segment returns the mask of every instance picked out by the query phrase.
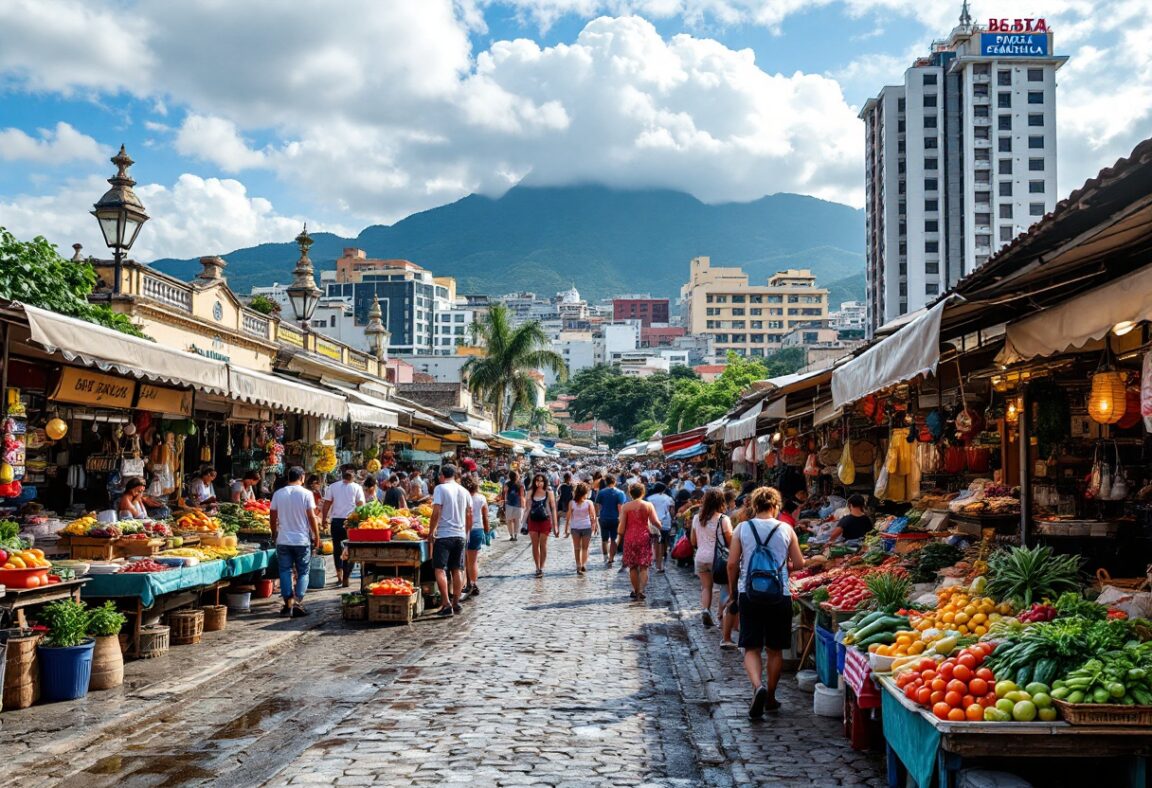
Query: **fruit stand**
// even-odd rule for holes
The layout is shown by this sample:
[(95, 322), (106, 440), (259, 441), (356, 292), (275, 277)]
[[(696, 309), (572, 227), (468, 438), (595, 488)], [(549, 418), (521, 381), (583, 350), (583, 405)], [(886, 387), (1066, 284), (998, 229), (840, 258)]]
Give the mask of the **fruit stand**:
[(20, 588), (5, 586), (5, 595), (0, 598), (0, 609), (11, 626), (24, 628), (28, 625), (24, 613), (26, 609), (65, 599), (79, 600), (82, 590), (91, 578), (71, 579), (31, 588)]
[(361, 583), (360, 593), (346, 596), (343, 601), (344, 615), (347, 620), (366, 620), (373, 623), (396, 622), (408, 623), (423, 613), (424, 601), (420, 585), (422, 567), (430, 558), (426, 539), (431, 506), (421, 506), (413, 510), (399, 509), (372, 502), (357, 508), (348, 519), (348, 539), (343, 545), (348, 563), (359, 564)]

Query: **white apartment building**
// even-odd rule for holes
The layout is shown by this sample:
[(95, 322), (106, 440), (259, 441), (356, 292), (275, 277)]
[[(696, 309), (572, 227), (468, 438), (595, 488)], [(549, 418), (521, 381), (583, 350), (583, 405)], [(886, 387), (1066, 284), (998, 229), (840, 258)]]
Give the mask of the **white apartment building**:
[(925, 306), (987, 260), (990, 255), (1052, 209), (1056, 202), (1056, 72), (1068, 57), (1052, 55), (1052, 35), (1043, 19), (998, 20), (988, 25), (973, 24), (966, 2), (959, 23), (946, 40), (933, 42), (930, 54), (915, 61), (905, 72), (903, 84), (886, 86), (859, 113), (866, 126), (867, 329), (870, 334), (883, 324)]
[(849, 301), (840, 303), (838, 311), (829, 313), (829, 327), (841, 331), (865, 331), (867, 326), (867, 303), (863, 301)]

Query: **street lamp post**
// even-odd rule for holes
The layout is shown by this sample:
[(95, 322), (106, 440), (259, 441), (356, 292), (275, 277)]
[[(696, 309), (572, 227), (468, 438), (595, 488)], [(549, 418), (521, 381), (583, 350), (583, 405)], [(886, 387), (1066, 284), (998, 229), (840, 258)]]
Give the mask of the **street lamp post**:
[(113, 250), (114, 270), (113, 294), (120, 293), (122, 264), (127, 252), (132, 246), (143, 224), (149, 219), (142, 204), (132, 188), (136, 183), (128, 174), (128, 170), (134, 163), (122, 145), (118, 154), (110, 160), (118, 169), (117, 174), (107, 181), (112, 186), (94, 206), (92, 213), (98, 221), (107, 246)]
[(295, 239), (300, 249), (300, 256), (293, 271), (293, 282), (286, 290), (295, 318), (300, 324), (306, 335), (309, 331), (309, 322), (321, 297), (321, 291), (314, 279), (312, 262), (307, 254), (314, 240), (307, 234), (306, 223), (303, 230)]
[(368, 339), (374, 354), (378, 361), (386, 361), (386, 355), (391, 332), (384, 326), (382, 310), (378, 296), (375, 296), (368, 315), (368, 321), (364, 331)]

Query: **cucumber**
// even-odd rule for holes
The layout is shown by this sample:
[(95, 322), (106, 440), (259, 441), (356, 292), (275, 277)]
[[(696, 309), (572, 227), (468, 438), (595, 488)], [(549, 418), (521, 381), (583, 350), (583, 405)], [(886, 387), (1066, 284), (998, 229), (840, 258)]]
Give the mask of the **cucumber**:
[(887, 631), (892, 632), (898, 629), (905, 629), (908, 625), (908, 620), (904, 617), (899, 617), (883, 615), (881, 617), (870, 622), (870, 623), (855, 630), (853, 634), (857, 643), (861, 643), (874, 635)]
[(1066, 699), (1068, 703), (1076, 704), (1084, 702), (1085, 694), (1082, 690), (1074, 690), (1068, 695)]
[(1067, 687), (1056, 687), (1050, 694), (1051, 697), (1056, 699), (1063, 700), (1067, 699), (1071, 692)]
[(1017, 685), (1022, 687), (1027, 685), (1031, 680), (1033, 672), (1033, 664), (1026, 664), (1017, 670), (1015, 678), (1015, 682)]
[(866, 650), (870, 646), (876, 644), (882, 644), (887, 645), (895, 642), (896, 636), (894, 632), (888, 631), (883, 631), (861, 640), (856, 641), (856, 645)]
[(1145, 706), (1152, 705), (1152, 693), (1149, 693), (1146, 689), (1135, 687), (1129, 687), (1129, 693), (1135, 700), (1137, 704)]

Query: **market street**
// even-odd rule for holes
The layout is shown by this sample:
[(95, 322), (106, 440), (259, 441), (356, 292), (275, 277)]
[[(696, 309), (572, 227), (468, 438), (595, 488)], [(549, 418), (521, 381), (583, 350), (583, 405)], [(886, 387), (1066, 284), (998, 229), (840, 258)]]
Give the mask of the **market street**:
[[(88, 700), (35, 708), (5, 718), (5, 731), (21, 745), (9, 767), (38, 777), (36, 784), (85, 785), (293, 784), (480, 785), (881, 785), (881, 759), (849, 750), (838, 720), (813, 717), (810, 695), (799, 693), (790, 674), (782, 682), (783, 711), (755, 727), (746, 720), (747, 692), (737, 653), (724, 653), (692, 613), (697, 584), (688, 572), (674, 568), (665, 576), (654, 574), (647, 607), (628, 601), (626, 576), (594, 565), (584, 579), (573, 576), (569, 542), (556, 539), (545, 579), (533, 578), (528, 542), (496, 542), (484, 563), (483, 595), (467, 603), (464, 615), (445, 621), (424, 619), (409, 627), (352, 626), (339, 620), (335, 591), (325, 591), (308, 626), (268, 652), (274, 656), (226, 672), (186, 694), (132, 689), (90, 694)], [(204, 647), (174, 648), (166, 658), (142, 665), (180, 669), (183, 659), (201, 657)], [(83, 721), (84, 730), (61, 729), (50, 736), (42, 709)], [(102, 711), (119, 707), (125, 713), (146, 698), (154, 705), (120, 726)], [(250, 615), (278, 634), (288, 625), (266, 605)], [(188, 662), (189, 674), (203, 666)]]

